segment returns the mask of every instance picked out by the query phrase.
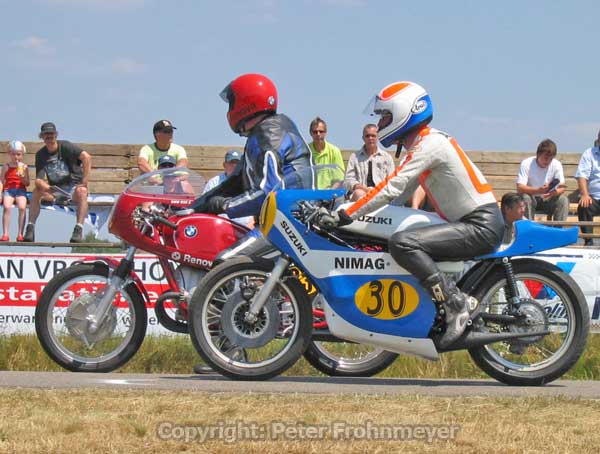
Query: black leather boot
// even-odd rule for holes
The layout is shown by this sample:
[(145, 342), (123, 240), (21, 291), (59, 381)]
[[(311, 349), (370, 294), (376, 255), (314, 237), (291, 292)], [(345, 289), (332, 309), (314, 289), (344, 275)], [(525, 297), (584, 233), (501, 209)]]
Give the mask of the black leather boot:
[(469, 312), (471, 304), (474, 311), (478, 302), (476, 300), (463, 293), (456, 287), (455, 282), (448, 278), (442, 273), (436, 273), (421, 281), (423, 288), (428, 291), (437, 305), (445, 310), (446, 329), (439, 342), (439, 347), (446, 348), (456, 341), (463, 334), (470, 316)]

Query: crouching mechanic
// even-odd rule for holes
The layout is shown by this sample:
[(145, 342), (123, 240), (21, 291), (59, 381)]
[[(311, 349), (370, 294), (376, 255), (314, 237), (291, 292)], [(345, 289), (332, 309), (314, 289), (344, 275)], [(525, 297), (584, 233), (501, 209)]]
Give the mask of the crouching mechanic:
[[(312, 164), (310, 150), (293, 121), (285, 115), (277, 113), (278, 100), (276, 87), (270, 79), (261, 74), (245, 74), (230, 82), (221, 93), (221, 98), (229, 104), (227, 118), (232, 131), (247, 138), (242, 159), (232, 174), (218, 186), (205, 194), (195, 202), (193, 208), (198, 212), (218, 214), (225, 213), (230, 219), (248, 216), (258, 216), (265, 197), (285, 176), (297, 173)], [(216, 263), (236, 254), (252, 255), (261, 251), (266, 244), (255, 240), (261, 234), (256, 230), (221, 253), (216, 260)]]
[(458, 289), (452, 280), (440, 272), (434, 261), (467, 259), (493, 251), (501, 242), (504, 226), (501, 213), (490, 185), (453, 138), (442, 132), (428, 127), (433, 115), (431, 100), (424, 88), (412, 82), (396, 82), (385, 87), (373, 99), (373, 113), (379, 115), (379, 139), (384, 148), (396, 143), (399, 151), (403, 145), (407, 151), (407, 158), (383, 181), (344, 211), (321, 213), (319, 221), (325, 228), (345, 225), (399, 197), (406, 200), (421, 183), (439, 215), (450, 222), (393, 234), (389, 241), (390, 253), (399, 265), (417, 278), (438, 306), (445, 312), (446, 329), (439, 341), (440, 348), (447, 348), (462, 335), (469, 319), (469, 297)]

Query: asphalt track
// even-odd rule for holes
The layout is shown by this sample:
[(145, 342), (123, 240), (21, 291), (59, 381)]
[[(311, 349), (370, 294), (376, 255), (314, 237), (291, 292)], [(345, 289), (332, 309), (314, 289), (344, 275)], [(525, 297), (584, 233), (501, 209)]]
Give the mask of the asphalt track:
[(482, 396), (507, 397), (538, 396), (562, 396), (587, 399), (600, 399), (600, 381), (578, 381), (560, 380), (541, 387), (516, 387), (504, 385), (493, 380), (473, 380), (378, 378), (302, 377), (280, 377), (267, 381), (232, 381), (215, 374), (203, 375), (136, 374), (111, 373), (107, 374), (56, 372), (27, 372), (1, 371), (0, 376), (0, 388), (59, 389), (73, 389), (94, 388), (132, 390), (184, 390), (215, 393), (286, 393), (329, 394), (359, 394), (370, 395), (379, 394), (400, 395), (404, 394), (449, 397), (461, 396), (465, 397)]

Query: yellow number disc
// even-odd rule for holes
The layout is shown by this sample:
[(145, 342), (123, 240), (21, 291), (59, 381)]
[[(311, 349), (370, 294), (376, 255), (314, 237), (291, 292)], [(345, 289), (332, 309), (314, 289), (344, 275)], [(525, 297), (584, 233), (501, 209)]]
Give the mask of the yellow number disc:
[(355, 295), (355, 303), (359, 310), (368, 316), (380, 319), (389, 320), (405, 317), (414, 311), (417, 307), (419, 302), (418, 290), (406, 283), (391, 279), (369, 281), (359, 288)]

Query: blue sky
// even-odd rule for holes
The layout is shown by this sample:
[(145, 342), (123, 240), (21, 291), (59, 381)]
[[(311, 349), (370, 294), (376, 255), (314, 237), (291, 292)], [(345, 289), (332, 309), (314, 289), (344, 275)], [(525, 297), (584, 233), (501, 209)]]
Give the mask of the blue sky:
[(591, 145), (600, 126), (600, 3), (596, 1), (490, 1), (314, 0), (210, 0), (0, 0), (2, 23), (0, 30), (0, 84), (0, 139), (35, 140), (42, 121), (55, 121), (63, 138), (78, 142), (115, 143), (144, 143), (152, 141), (152, 125), (157, 119), (168, 118), (178, 127), (174, 140), (181, 144), (218, 145), (242, 145), (244, 140), (231, 132), (225, 119), (226, 105), (217, 95), (231, 79), (245, 72), (261, 72), (271, 77), (279, 88), (280, 110), (294, 119), (307, 139), (309, 121), (318, 114), (329, 122), (329, 140), (344, 149), (361, 146), (361, 126), (370, 120), (361, 113), (371, 96), (386, 84), (399, 80), (413, 80), (428, 89), (435, 107), (434, 126), (452, 134), (466, 150), (531, 151), (547, 136), (556, 141), (560, 151), (581, 151)]

